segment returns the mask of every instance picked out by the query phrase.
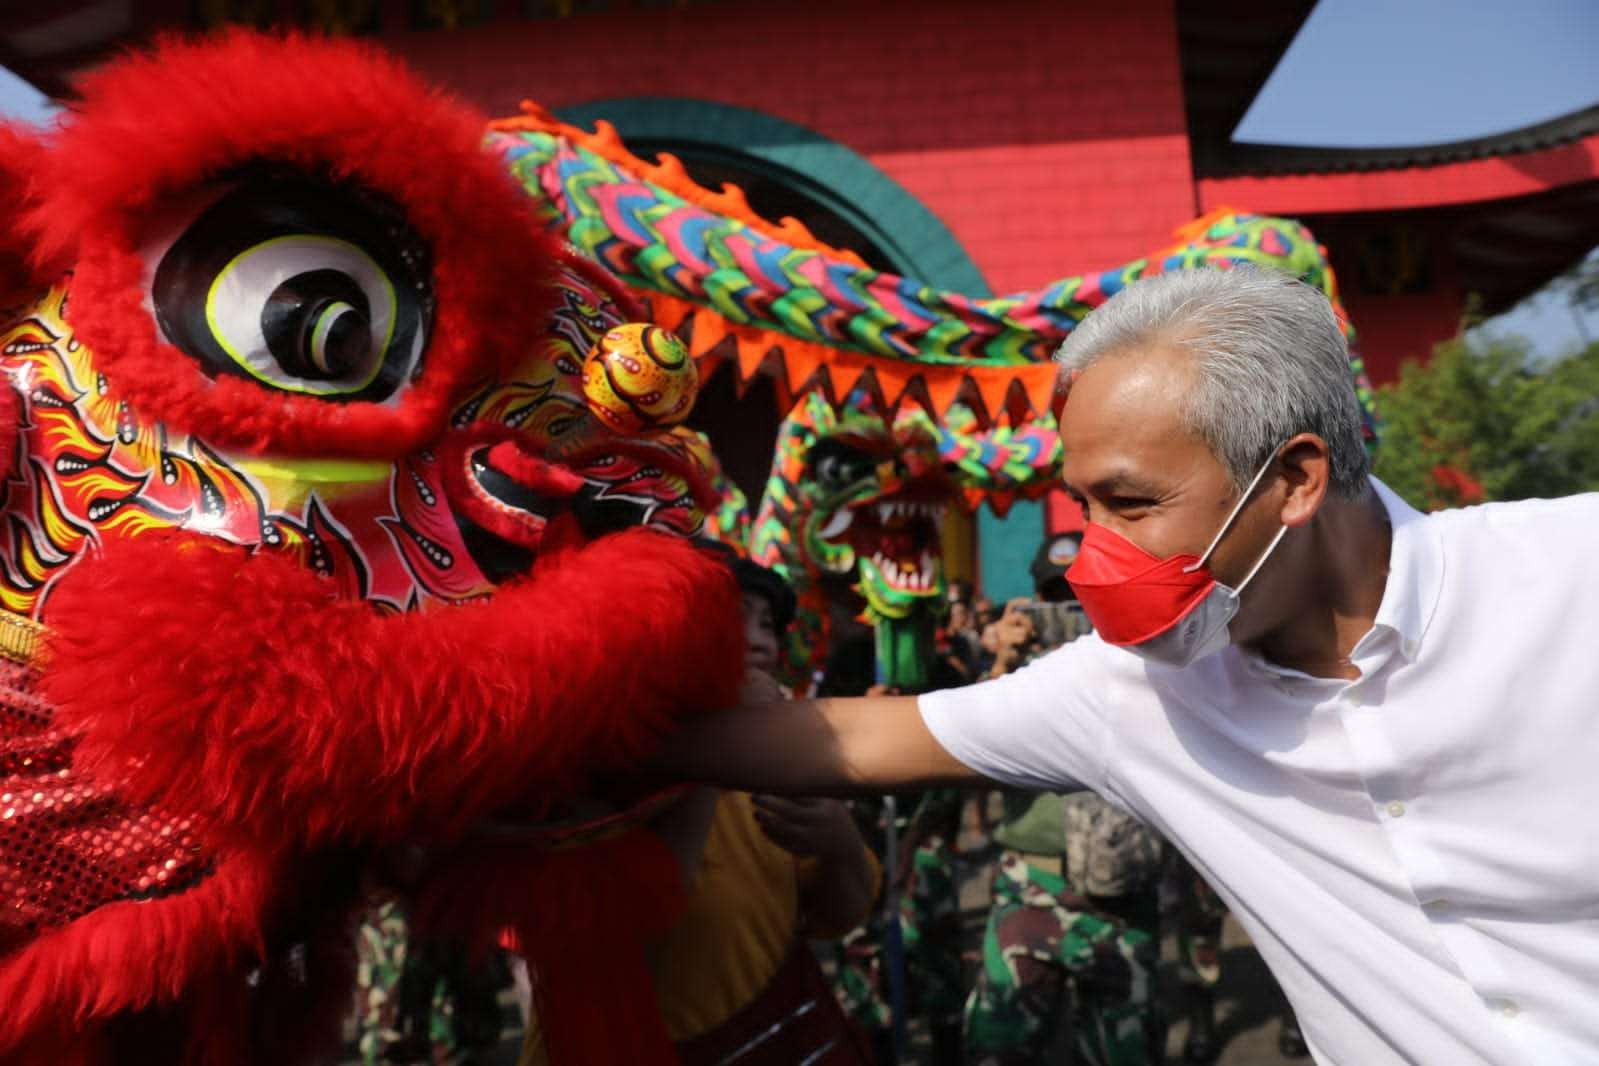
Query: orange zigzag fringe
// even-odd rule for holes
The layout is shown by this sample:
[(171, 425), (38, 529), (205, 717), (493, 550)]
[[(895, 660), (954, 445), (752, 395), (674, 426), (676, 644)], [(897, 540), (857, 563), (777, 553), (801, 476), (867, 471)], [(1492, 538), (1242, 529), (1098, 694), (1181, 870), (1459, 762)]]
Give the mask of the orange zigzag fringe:
[[(782, 370), (772, 378), (784, 408), (805, 392), (818, 387), (835, 407), (840, 406), (857, 384), (864, 382), (888, 411), (895, 411), (907, 397), (937, 418), (962, 398), (989, 424), (1005, 416), (1015, 423), (1050, 412), (1056, 386), (1053, 363), (1003, 366), (943, 366), (911, 364), (795, 338), (779, 332), (734, 323), (715, 310), (667, 294), (647, 292), (653, 322), (683, 335), (706, 377), (722, 360), (734, 363), (741, 387), (764, 371), (768, 355), (776, 355)], [(811, 249), (863, 268), (867, 265), (855, 253), (823, 244), (798, 220), (787, 216), (776, 224), (753, 212), (741, 188), (728, 182), (716, 193), (694, 182), (677, 156), (662, 152), (654, 165), (629, 152), (613, 125), (601, 119), (592, 133), (562, 121), (537, 103), (523, 100), (520, 116), (492, 121), (488, 128), (501, 132), (536, 132), (562, 137), (697, 206), (731, 218), (767, 236), (796, 247)]]
[(1015, 423), (1050, 412), (1056, 388), (1056, 369), (1053, 363), (994, 366), (956, 366), (914, 365), (794, 338), (782, 333), (734, 323), (714, 310), (674, 296), (652, 292), (646, 294), (653, 322), (686, 336), (691, 353), (701, 364), (703, 374), (724, 359), (735, 364), (740, 382), (746, 383), (764, 370), (768, 355), (777, 355), (782, 372), (773, 379), (781, 392), (793, 397), (820, 388), (836, 408), (859, 383), (868, 386), (887, 409), (895, 410), (908, 398), (939, 418), (958, 400), (964, 400), (993, 423), (1003, 415)]

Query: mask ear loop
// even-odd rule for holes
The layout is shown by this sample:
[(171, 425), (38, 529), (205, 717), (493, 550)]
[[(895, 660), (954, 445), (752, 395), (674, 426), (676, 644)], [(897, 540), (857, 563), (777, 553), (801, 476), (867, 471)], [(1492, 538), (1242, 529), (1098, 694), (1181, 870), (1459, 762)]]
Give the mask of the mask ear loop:
[[(1208, 559), (1227, 532), (1259, 484), (1278, 456), (1280, 445), (1259, 469), (1220, 528), (1199, 559), (1194, 563), (1184, 568), (1182, 573), (1190, 573), (1205, 565)], [(1238, 592), (1252, 578), (1286, 532), (1286, 525), (1277, 535), (1271, 545), (1238, 587)]]
[(1270, 557), (1279, 543), (1289, 530), (1285, 524), (1279, 530), (1267, 548), (1261, 555), (1255, 564), (1233, 592), (1241, 594)]

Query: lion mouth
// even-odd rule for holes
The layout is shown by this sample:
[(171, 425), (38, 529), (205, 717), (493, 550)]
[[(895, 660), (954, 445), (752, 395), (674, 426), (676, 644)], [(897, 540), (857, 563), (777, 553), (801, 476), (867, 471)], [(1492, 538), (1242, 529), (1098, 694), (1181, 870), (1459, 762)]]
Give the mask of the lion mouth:
[(467, 548), (485, 575), (497, 583), (529, 571), (552, 525), (568, 517), (585, 540), (630, 528), (645, 527), (685, 536), (695, 534), (703, 520), (706, 486), (700, 472), (678, 453), (643, 442), (612, 440), (602, 449), (564, 456), (559, 464), (529, 452), (513, 439), (459, 445), (446, 463), (450, 503)]

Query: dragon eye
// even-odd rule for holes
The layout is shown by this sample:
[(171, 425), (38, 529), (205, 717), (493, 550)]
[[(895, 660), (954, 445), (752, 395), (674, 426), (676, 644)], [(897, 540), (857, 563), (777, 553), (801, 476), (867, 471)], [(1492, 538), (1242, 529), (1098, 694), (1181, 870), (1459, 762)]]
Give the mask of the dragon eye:
[(876, 464), (871, 456), (841, 441), (830, 439), (824, 439), (813, 446), (808, 455), (808, 462), (816, 479), (826, 491), (832, 492), (847, 488), (871, 474)]
[(303, 173), (274, 170), (246, 176), (213, 201), (167, 243), (154, 269), (150, 287), (151, 304), (162, 331), (175, 346), (197, 360), (206, 373), (242, 375), (274, 388), (339, 401), (388, 399), (419, 372), (434, 304), (428, 252), (395, 206), (368, 191)]

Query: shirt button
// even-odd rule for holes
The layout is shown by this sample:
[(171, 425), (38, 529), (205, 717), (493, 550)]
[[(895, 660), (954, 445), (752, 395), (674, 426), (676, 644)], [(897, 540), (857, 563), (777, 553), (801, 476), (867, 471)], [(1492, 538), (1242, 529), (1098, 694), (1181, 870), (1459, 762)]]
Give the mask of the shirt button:
[(1506, 1000), (1501, 1007), (1501, 1012), (1502, 1016), (1508, 1019), (1516, 1018), (1519, 1014), (1519, 1007), (1514, 1001)]
[(1402, 817), (1405, 813), (1406, 808), (1402, 802), (1397, 801), (1393, 801), (1387, 804), (1386, 809), (1388, 815), (1394, 818)]
[(1348, 691), (1343, 694), (1342, 699), (1345, 704), (1352, 707), (1359, 707), (1362, 703), (1362, 697), (1358, 692), (1352, 691)]

